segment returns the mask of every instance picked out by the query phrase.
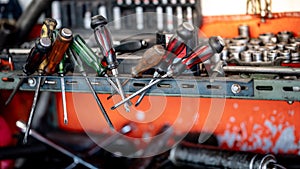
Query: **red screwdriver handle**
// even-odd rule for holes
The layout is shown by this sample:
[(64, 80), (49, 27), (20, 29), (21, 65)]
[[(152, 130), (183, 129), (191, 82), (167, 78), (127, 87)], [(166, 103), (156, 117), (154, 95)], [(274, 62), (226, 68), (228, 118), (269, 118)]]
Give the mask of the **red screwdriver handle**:
[(112, 36), (110, 31), (107, 27), (107, 21), (104, 17), (100, 15), (96, 15), (91, 18), (91, 26), (94, 30), (94, 32), (95, 38), (99, 46), (103, 56), (106, 57), (106, 60), (108, 64), (108, 68), (111, 69), (115, 69), (117, 68), (119, 63), (118, 62), (116, 56), (115, 50), (113, 47), (113, 43)]
[(183, 24), (179, 26), (176, 32), (171, 38), (167, 46), (165, 55), (163, 56), (161, 61), (159, 65), (156, 68), (157, 72), (161, 74), (164, 74), (167, 69), (168, 66), (172, 63), (175, 58), (179, 57), (179, 54), (186, 48), (186, 44), (187, 40), (191, 39), (194, 34), (194, 29), (193, 25), (189, 24), (188, 22), (184, 22)]
[(181, 74), (184, 70), (186, 70), (190, 69), (197, 64), (198, 64), (207, 60), (211, 57), (216, 53), (220, 53), (223, 49), (225, 45), (225, 44), (222, 38), (218, 36), (213, 36), (208, 39), (208, 42), (202, 44), (198, 46), (192, 51), (190, 53), (188, 56), (180, 61), (177, 62), (169, 67), (168, 73), (172, 75), (173, 76), (177, 76)]

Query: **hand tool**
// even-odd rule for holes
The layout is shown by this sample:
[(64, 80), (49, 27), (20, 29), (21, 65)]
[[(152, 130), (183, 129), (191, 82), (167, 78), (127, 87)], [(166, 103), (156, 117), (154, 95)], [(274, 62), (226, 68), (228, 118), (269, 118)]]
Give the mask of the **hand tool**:
[(213, 66), (212, 73), (210, 78), (210, 82), (213, 83), (215, 79), (218, 75), (224, 76), (225, 72), (224, 74), (223, 66), (227, 65), (226, 64), (226, 62), (222, 61), (218, 61), (214, 67)]
[(197, 144), (187, 142), (183, 142), (171, 149), (169, 156), (170, 161), (177, 166), (187, 166), (185, 167), (191, 166), (197, 168), (225, 168), (238, 169), (242, 168), (253, 169), (284, 169), (286, 168), (277, 163), (275, 156), (269, 154), (265, 155), (248, 152), (242, 152), (226, 150), (221, 150), (217, 147), (213, 146)]
[[(96, 167), (82, 159), (66, 149), (60, 146), (48, 139), (43, 136), (36, 131), (32, 129), (30, 129), (29, 132), (30, 135), (36, 139), (62, 153), (72, 158), (73, 159), (73, 163), (66, 168), (74, 168), (77, 164), (81, 164), (88, 168), (95, 169), (97, 169), (97, 167)], [(29, 127), (25, 125), (26, 124), (20, 121), (17, 121), (16, 124), (16, 126), (20, 128), (23, 131), (21, 132), (26, 132)]]
[(139, 6), (138, 5), (135, 9), (136, 15), (136, 27), (138, 30), (142, 30), (144, 27), (144, 19), (143, 12), (144, 14), (143, 7)]
[(46, 18), (43, 23), (41, 30), (41, 36), (40, 34), (41, 39), (43, 37), (47, 37), (51, 39), (52, 41), (54, 40), (53, 36), (53, 32), (55, 29), (57, 25), (57, 21), (55, 19), (51, 18)]
[(96, 55), (92, 50), (93, 49), (89, 48), (83, 38), (78, 35), (75, 35), (73, 39), (73, 43), (71, 44), (71, 48), (77, 53), (82, 60), (84, 60), (87, 65), (91, 67), (96, 71), (98, 76), (103, 76), (107, 77), (107, 80), (114, 89), (115, 91), (119, 93), (119, 89), (118, 88), (108, 75), (106, 73), (106, 67), (103, 66), (100, 62)]
[[(23, 72), (25, 76), (28, 76), (34, 73), (37, 69), (39, 65), (46, 57), (46, 53), (51, 49), (51, 40), (48, 38), (39, 38), (38, 40), (37, 38), (35, 45), (31, 50), (29, 54), (25, 64), (23, 67)], [(14, 89), (5, 103), (5, 105), (8, 105), (13, 98), (20, 87), (23, 83), (25, 79), (25, 78), (22, 77), (15, 88)]]
[(52, 49), (47, 56), (47, 60), (46, 66), (44, 69), (44, 73), (49, 75), (55, 73), (57, 65), (58, 65), (63, 58), (64, 56), (64, 54), (68, 48), (73, 38), (73, 34), (71, 30), (67, 28), (62, 28), (59, 32), (57, 37), (53, 44)]
[(167, 6), (166, 9), (166, 13), (167, 17), (166, 20), (167, 18), (166, 24), (167, 22), (167, 29), (168, 31), (172, 31), (174, 29), (173, 16), (173, 8), (171, 6)]
[[(42, 26), (40, 37), (36, 42), (34, 48), (32, 48), (29, 54), (25, 64), (23, 67), (23, 71), (26, 77), (34, 73), (38, 68), (41, 63), (45, 60), (46, 56), (45, 54), (49, 51), (51, 47), (52, 35), (53, 31), (55, 28), (57, 24), (56, 20), (55, 20), (51, 18), (46, 18)], [(11, 94), (8, 99), (5, 103), (5, 105), (8, 105), (13, 98), (16, 93), (19, 89), (20, 87), (23, 83), (25, 78), (21, 78), (16, 87)]]
[(101, 142), (97, 143), (97, 146), (88, 151), (87, 154), (90, 156), (94, 155), (97, 152), (103, 148), (107, 147), (108, 146), (114, 142), (115, 142), (124, 136), (125, 136), (130, 133), (136, 129), (136, 126), (132, 123), (127, 123), (122, 126), (122, 128), (118, 131), (120, 132), (112, 133), (112, 135), (107, 138), (106, 137), (103, 141), (102, 139)]
[[(145, 71), (155, 66), (159, 63), (163, 56), (165, 52), (165, 49), (160, 45), (154, 45), (154, 46), (146, 50), (136, 66), (132, 67), (132, 72), (131, 70), (132, 77), (137, 77)], [(127, 78), (122, 84), (123, 87), (130, 79), (131, 78)], [(116, 95), (116, 91), (115, 91), (106, 99), (110, 99), (115, 93)]]
[(148, 45), (147, 41), (143, 40), (129, 40), (127, 41), (123, 41), (118, 45), (114, 46), (115, 51), (118, 53), (126, 53), (135, 52), (142, 49), (146, 48)]
[(209, 38), (209, 40), (205, 43), (203, 43), (198, 46), (188, 54), (188, 56), (183, 58), (179, 61), (170, 65), (166, 74), (164, 75), (159, 79), (157, 79), (139, 90), (120, 102), (116, 104), (112, 107), (111, 106), (112, 111), (127, 101), (131, 99), (146, 90), (150, 88), (154, 85), (158, 83), (163, 80), (163, 78), (169, 77), (176, 76), (180, 75), (183, 71), (187, 69), (188, 70), (194, 66), (195, 65), (208, 59), (216, 53), (220, 53), (223, 49), (225, 45), (225, 44), (222, 38), (218, 36), (214, 36)]
[[(59, 64), (59, 66), (58, 73), (61, 78), (60, 77), (61, 86), (62, 100), (63, 104), (64, 124), (67, 124), (68, 122), (67, 110), (66, 101), (65, 89), (64, 76), (65, 73), (64, 66), (65, 57), (64, 57)], [(54, 40), (53, 36), (53, 32), (56, 26), (57, 26), (57, 22), (55, 19), (51, 18), (46, 18), (42, 27), (41, 32), (41, 37), (47, 37), (51, 38), (52, 42)]]
[(44, 70), (40, 70), (40, 76), (38, 76), (37, 82), (37, 86), (35, 92), (33, 102), (29, 116), (28, 123), (27, 121), (27, 126), (23, 142), (25, 144), (27, 143), (27, 139), (31, 125), (34, 114), (36, 107), (36, 105), (38, 98), (41, 85), (41, 74), (45, 74), (49, 75), (55, 73), (56, 67), (61, 61), (66, 51), (67, 50), (72, 39), (73, 34), (71, 30), (67, 28), (62, 28), (59, 32), (52, 46), (52, 48), (47, 55), (47, 59), (45, 61), (45, 66), (42, 62), (42, 69)]
[(164, 27), (164, 25), (163, 22), (164, 24), (163, 18), (164, 20), (163, 9), (161, 6), (157, 6), (156, 9), (157, 24), (157, 29), (160, 31), (162, 31)]
[[(99, 98), (90, 81), (87, 76), (86, 72), (85, 72), (81, 58), (89, 65), (91, 65), (92, 68), (96, 69), (97, 73), (98, 73), (101, 75), (103, 75), (105, 73), (105, 69), (101, 64), (97, 64), (97, 63), (91, 56), (86, 53), (87, 49), (87, 46), (83, 47), (77, 42), (79, 42), (78, 37), (80, 37), (76, 35), (74, 38), (72, 45), (71, 43), (71, 47), (68, 51), (67, 49), (67, 54), (71, 59), (74, 65), (84, 77), (88, 85), (92, 92), (93, 96), (95, 99), (105, 119), (110, 127), (110, 128), (114, 129), (114, 127), (106, 111)], [(77, 53), (79, 52), (80, 54)]]
[[(150, 83), (154, 81), (154, 78), (156, 78), (160, 76), (160, 74), (164, 74), (167, 68), (173, 61), (186, 47), (186, 41), (191, 38), (194, 34), (194, 26), (186, 22), (183, 23), (183, 24), (179, 26), (176, 32), (171, 38), (167, 46), (167, 49), (165, 54), (162, 59), (160, 64), (156, 67), (156, 70), (153, 76), (153, 78), (150, 82)], [(136, 106), (138, 106), (141, 102), (145, 95), (147, 91), (146, 91), (144, 92), (143, 92), (137, 101), (135, 105)]]
[[(108, 68), (112, 70), (112, 73), (115, 78), (122, 100), (126, 99), (125, 98), (121, 83), (120, 82), (118, 78), (118, 72), (117, 68), (119, 63), (118, 62), (116, 56), (115, 50), (112, 45), (113, 45), (112, 37), (110, 31), (106, 26), (107, 22), (107, 21), (103, 16), (99, 15), (96, 15), (92, 17), (91, 26), (94, 30), (94, 32), (95, 38), (101, 50), (103, 56), (106, 57), (106, 60), (108, 64)], [(130, 111), (128, 103), (125, 103), (124, 107), (127, 112), (129, 112)]]
[(114, 8), (113, 6), (113, 13), (114, 27), (116, 30), (120, 30), (121, 28), (121, 23), (122, 25), (121, 20), (121, 8), (119, 6), (115, 6)]
[(59, 64), (58, 69), (58, 75), (60, 76), (61, 92), (62, 96), (63, 108), (64, 124), (67, 124), (68, 122), (68, 116), (66, 102), (65, 86), (64, 77), (65, 71), (64, 66), (66, 57), (65, 55)]

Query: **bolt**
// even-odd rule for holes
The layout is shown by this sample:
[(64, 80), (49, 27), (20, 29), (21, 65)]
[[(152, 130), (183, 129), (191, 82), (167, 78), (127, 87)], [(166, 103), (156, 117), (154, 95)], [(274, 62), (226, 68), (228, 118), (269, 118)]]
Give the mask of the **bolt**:
[(29, 78), (28, 80), (28, 84), (30, 87), (34, 87), (36, 84), (36, 79), (34, 78)]
[(231, 87), (231, 89), (232, 93), (237, 94), (241, 92), (241, 86), (238, 84), (233, 84)]

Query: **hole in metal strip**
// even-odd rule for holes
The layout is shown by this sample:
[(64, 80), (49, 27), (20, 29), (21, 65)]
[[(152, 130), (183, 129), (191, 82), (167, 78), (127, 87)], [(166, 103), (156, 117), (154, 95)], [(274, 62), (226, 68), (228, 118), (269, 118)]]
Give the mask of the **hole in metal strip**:
[(56, 81), (52, 80), (47, 80), (43, 83), (50, 85), (56, 85), (58, 83)]
[(265, 91), (272, 91), (273, 89), (273, 87), (271, 86), (256, 86), (257, 91), (258, 90)]
[(2, 80), (4, 82), (14, 82), (14, 78), (8, 77), (3, 77)]
[(282, 90), (287, 91), (300, 92), (300, 87), (298, 86), (286, 86), (282, 88), (284, 89)]
[(241, 86), (241, 90), (248, 90), (248, 87), (246, 86)]
[(196, 86), (193, 84), (182, 84), (181, 87), (184, 88), (194, 88)]
[(78, 81), (66, 81), (67, 86), (68, 85), (71, 85), (78, 84)]
[(170, 88), (173, 87), (169, 84), (158, 84), (157, 87), (164, 88)]
[(222, 88), (221, 86), (217, 85), (207, 85), (207, 87), (206, 85), (207, 89), (212, 90), (218, 90)]
[(101, 83), (99, 82), (93, 81), (95, 82), (91, 82), (92, 85), (101, 85)]
[(144, 83), (133, 83), (133, 86), (136, 87), (143, 87), (147, 85)]

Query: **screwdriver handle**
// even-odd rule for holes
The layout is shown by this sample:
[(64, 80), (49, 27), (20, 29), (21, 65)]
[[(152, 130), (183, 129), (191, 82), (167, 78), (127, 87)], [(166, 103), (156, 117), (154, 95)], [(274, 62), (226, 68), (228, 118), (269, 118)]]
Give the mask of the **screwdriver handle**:
[(49, 54), (48, 52), (47, 64), (44, 70), (46, 74), (51, 74), (55, 73), (56, 66), (58, 65), (63, 58), (65, 53), (69, 46), (72, 39), (73, 34), (71, 30), (67, 28), (62, 28), (59, 32), (57, 37), (54, 42), (52, 48), (52, 49)]
[[(165, 74), (169, 65), (171, 65), (174, 59), (180, 56), (179, 54), (186, 48), (187, 48), (186, 41), (187, 43), (188, 39), (191, 39), (194, 34), (194, 29), (193, 25), (187, 22), (185, 22), (179, 26), (176, 31), (176, 32), (171, 38), (167, 46), (166, 51), (163, 57), (162, 58), (160, 63), (156, 66), (156, 70), (153, 76), (155, 78), (159, 77), (161, 75)], [(144, 97), (147, 91), (144, 91), (141, 95), (137, 102), (136, 102), (135, 106), (138, 106)]]
[(189, 38), (190, 40), (194, 34), (194, 29), (193, 25), (187, 22), (184, 22), (184, 23), (180, 25), (176, 31), (176, 32), (171, 38), (166, 48), (166, 50), (167, 50), (160, 63), (156, 68), (156, 71), (161, 74), (164, 74), (169, 65), (173, 62), (174, 59), (179, 56), (179, 55), (186, 47), (186, 42)]
[(58, 66), (58, 71), (57, 72), (60, 76), (64, 76), (64, 75), (66, 71), (65, 70), (65, 66), (66, 54), (64, 54), (64, 55)]
[(103, 56), (106, 57), (106, 60), (108, 64), (108, 68), (111, 69), (115, 69), (117, 68), (119, 64), (116, 57), (116, 53), (114, 48), (113, 47), (113, 43), (112, 36), (110, 31), (107, 27), (107, 20), (101, 15), (96, 15), (91, 18), (91, 28), (95, 30), (94, 31), (95, 38), (101, 50)]
[(216, 53), (220, 53), (223, 49), (225, 45), (224, 41), (221, 37), (217, 36), (213, 36), (208, 39), (208, 41), (199, 45), (193, 50), (190, 52), (188, 56), (175, 63), (171, 65), (170, 66), (168, 70), (168, 74), (172, 76), (177, 76), (179, 75), (185, 70), (191, 69), (195, 65), (205, 61), (211, 57)]
[(50, 51), (51, 47), (51, 40), (47, 37), (43, 37), (36, 40), (35, 45), (31, 50), (28, 56), (25, 64), (23, 67), (23, 71), (26, 75), (30, 75), (34, 73), (38, 68), (39, 66), (46, 57), (46, 54)]
[(57, 21), (55, 19), (51, 18), (46, 18), (43, 23), (41, 30), (41, 36), (40, 34), (41, 39), (43, 37), (47, 37), (51, 39), (52, 41), (53, 39), (53, 32), (55, 29), (57, 25)]
[(79, 66), (83, 67), (81, 60), (83, 60), (87, 65), (91, 67), (97, 72), (98, 76), (104, 76), (105, 73), (106, 75), (106, 67), (105, 67), (100, 63), (97, 62), (97, 56), (92, 50), (92, 49), (87, 46), (85, 41), (79, 35), (75, 35), (72, 43), (71, 46), (72, 51), (76, 52), (79, 57), (75, 59), (80, 62), (81, 62), (81, 65)]
[(165, 51), (165, 49), (160, 45), (156, 45), (146, 50), (142, 57), (136, 66), (132, 67), (132, 69), (131, 73), (133, 77), (136, 77), (143, 72), (157, 65), (161, 60), (163, 55), (164, 55)]
[(199, 45), (194, 51), (193, 53), (193, 51), (186, 57), (169, 66), (168, 71), (168, 72), (159, 79), (153, 81), (152, 79), (150, 83), (134, 93), (125, 99), (116, 104), (112, 107), (110, 108), (113, 110), (139, 94), (149, 89), (154, 85), (158, 83), (165, 78), (169, 76), (176, 76), (180, 75), (183, 71), (192, 67), (202, 61), (204, 61), (215, 54), (215, 53), (219, 53), (223, 50), (224, 46), (224, 42), (222, 38), (220, 37), (212, 37), (204, 44)]
[(82, 62), (80, 58), (72, 48), (69, 48), (66, 52), (66, 56), (67, 54), (74, 66), (74, 69), (77, 68), (79, 72), (85, 72)]

